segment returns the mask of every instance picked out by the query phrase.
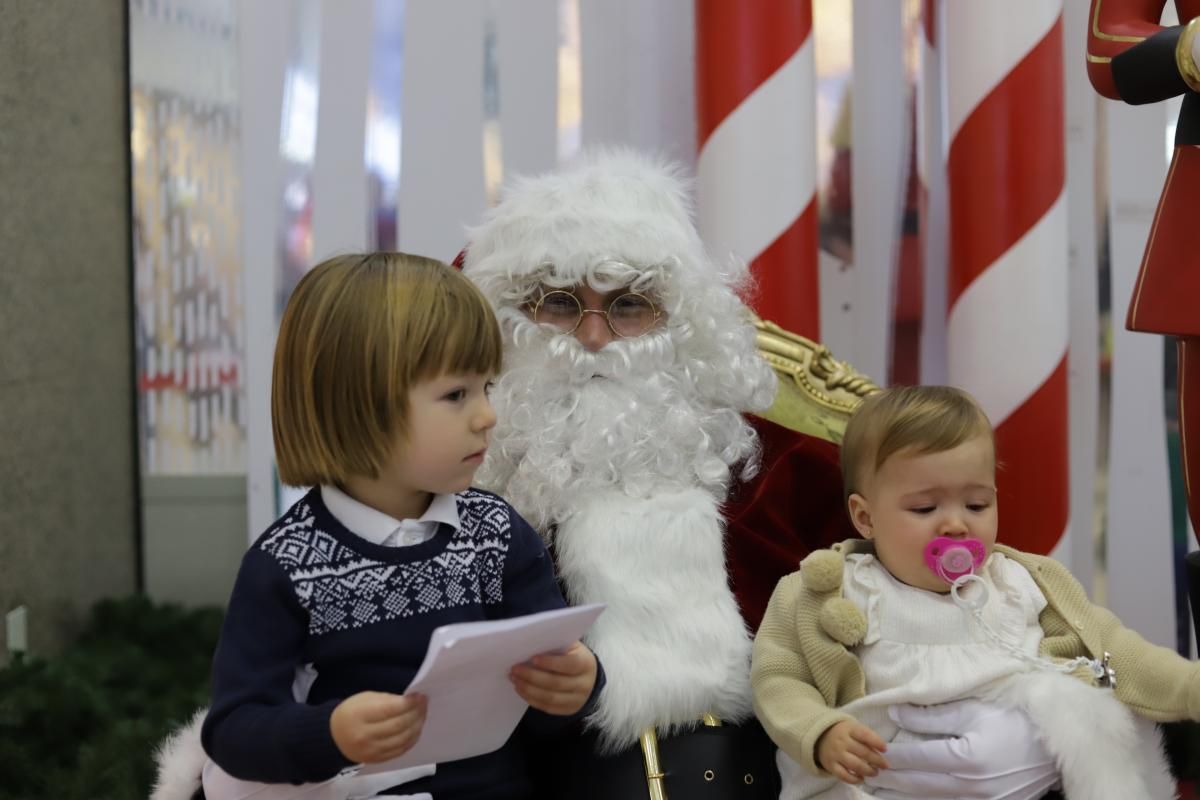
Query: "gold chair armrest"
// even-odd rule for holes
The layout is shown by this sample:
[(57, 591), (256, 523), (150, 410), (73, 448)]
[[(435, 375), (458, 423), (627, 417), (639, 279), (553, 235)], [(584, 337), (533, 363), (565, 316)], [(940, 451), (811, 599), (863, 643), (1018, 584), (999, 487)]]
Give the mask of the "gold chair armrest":
[(773, 406), (760, 416), (785, 427), (839, 444), (849, 417), (865, 397), (879, 390), (875, 383), (846, 363), (835, 359), (828, 348), (805, 337), (792, 333), (769, 321), (756, 320), (756, 344), (760, 353), (775, 370), (779, 377), (779, 387)]

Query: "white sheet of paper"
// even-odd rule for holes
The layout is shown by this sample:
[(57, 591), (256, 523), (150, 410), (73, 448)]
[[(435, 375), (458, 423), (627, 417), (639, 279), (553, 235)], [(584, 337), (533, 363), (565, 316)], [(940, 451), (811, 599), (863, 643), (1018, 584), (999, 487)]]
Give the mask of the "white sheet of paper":
[(508, 676), (512, 667), (542, 653), (564, 650), (583, 635), (606, 606), (592, 603), (496, 621), (482, 621), (442, 626), (433, 632), (424, 661), (405, 693), (422, 693), (428, 698), (427, 715), (420, 739), (408, 753), (390, 761), (363, 766), (360, 775), (418, 765), (456, 760), (484, 754), (500, 748), (514, 731), (528, 706), (517, 694)]

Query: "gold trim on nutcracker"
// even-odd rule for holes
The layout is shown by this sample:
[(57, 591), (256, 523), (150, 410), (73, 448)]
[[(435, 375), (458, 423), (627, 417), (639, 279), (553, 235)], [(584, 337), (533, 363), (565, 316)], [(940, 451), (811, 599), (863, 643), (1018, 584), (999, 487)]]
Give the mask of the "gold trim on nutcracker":
[(663, 781), (665, 774), (662, 770), (659, 755), (657, 738), (655, 728), (651, 726), (643, 730), (639, 737), (643, 758), (649, 795), (650, 800), (668, 800)]
[(1103, 0), (1095, 0), (1092, 23), (1092, 32), (1095, 37), (1103, 41), (1126, 42), (1139, 42), (1144, 41), (1146, 37), (1117, 35), (1108, 34), (1100, 30), (1099, 21)]
[[(1184, 443), (1188, 442), (1187, 434), (1186, 403), (1185, 394), (1187, 383), (1186, 364), (1189, 359), (1188, 341), (1184, 338), (1179, 338), (1177, 347), (1179, 352), (1177, 384), (1179, 396), (1178, 400), (1180, 427), (1180, 440)], [(1181, 449), (1183, 472), (1185, 483), (1185, 493), (1190, 498), (1194, 496), (1192, 492), (1189, 469), (1189, 461), (1187, 453)]]
[(1087, 56), (1087, 61), (1091, 63), (1109, 63), (1113, 60), (1111, 57), (1107, 57), (1095, 56), (1089, 53)]
[(1191, 91), (1200, 92), (1200, 70), (1195, 62), (1193, 55), (1193, 42), (1200, 28), (1200, 16), (1190, 20), (1186, 25), (1176, 44), (1175, 53), (1175, 60), (1180, 75)]
[(709, 727), (721, 727), (723, 724), (721, 720), (711, 713), (705, 713), (702, 718), (703, 725)]
[(755, 320), (757, 350), (779, 375), (779, 388), (773, 406), (761, 416), (782, 426), (836, 443), (840, 443), (845, 424), (862, 399), (879, 390), (875, 383), (846, 363), (835, 359), (828, 348), (807, 338), (790, 332), (771, 322)]

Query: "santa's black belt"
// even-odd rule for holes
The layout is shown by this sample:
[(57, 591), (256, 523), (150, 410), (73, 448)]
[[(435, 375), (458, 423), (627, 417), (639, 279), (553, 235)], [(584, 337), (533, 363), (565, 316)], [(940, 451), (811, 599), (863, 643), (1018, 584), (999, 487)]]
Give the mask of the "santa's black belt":
[(756, 719), (739, 725), (720, 724), (711, 718), (693, 729), (670, 736), (660, 736), (651, 730), (644, 731), (639, 744), (613, 755), (598, 755), (596, 736), (586, 734), (555, 753), (553, 775), (548, 790), (541, 796), (576, 800), (727, 800), (776, 800), (780, 792), (780, 781), (775, 762), (775, 748)]

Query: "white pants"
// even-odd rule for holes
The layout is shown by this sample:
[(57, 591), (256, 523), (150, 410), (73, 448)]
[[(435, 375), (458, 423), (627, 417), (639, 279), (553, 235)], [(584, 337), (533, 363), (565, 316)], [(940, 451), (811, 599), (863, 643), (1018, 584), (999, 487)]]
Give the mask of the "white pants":
[(419, 779), (436, 773), (436, 765), (432, 764), (361, 776), (357, 774), (357, 769), (348, 770), (329, 780), (320, 783), (292, 784), (270, 784), (239, 780), (229, 775), (210, 759), (205, 763), (202, 773), (202, 782), (206, 800), (361, 800), (365, 798), (391, 798), (395, 800), (434, 800), (428, 792), (414, 795), (376, 794), (380, 791)]

